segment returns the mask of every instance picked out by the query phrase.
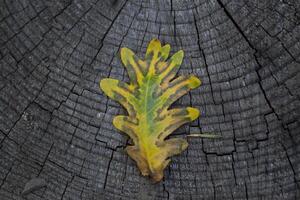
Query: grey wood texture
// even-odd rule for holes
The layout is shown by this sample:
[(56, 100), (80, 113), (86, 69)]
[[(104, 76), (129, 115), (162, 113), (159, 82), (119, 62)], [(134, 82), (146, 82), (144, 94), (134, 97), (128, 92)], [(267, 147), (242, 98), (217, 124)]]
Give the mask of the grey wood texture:
[[(300, 2), (296, 0), (193, 0), (83, 0), (0, 0), (0, 200), (21, 199), (156, 199), (300, 199), (300, 128), (299, 124), (300, 76)], [(153, 38), (158, 38), (164, 43), (171, 43), (172, 53), (180, 49), (185, 50), (185, 58), (179, 74), (196, 74), (202, 81), (202, 85), (176, 102), (174, 106), (192, 106), (201, 109), (200, 119), (179, 129), (170, 137), (184, 137), (192, 132), (220, 134), (222, 139), (191, 138), (189, 148), (182, 154), (173, 158), (165, 173), (164, 181), (154, 185), (146, 178), (141, 176), (135, 164), (123, 150), (129, 142), (127, 136), (117, 131), (112, 125), (112, 117), (125, 111), (121, 106), (107, 98), (99, 89), (99, 82), (102, 78), (111, 77), (128, 82), (127, 74), (120, 62), (119, 51), (121, 47), (129, 47), (143, 58), (148, 42)], [(25, 196), (21, 195), (26, 183), (36, 176), (46, 181), (47, 186), (33, 191)]]

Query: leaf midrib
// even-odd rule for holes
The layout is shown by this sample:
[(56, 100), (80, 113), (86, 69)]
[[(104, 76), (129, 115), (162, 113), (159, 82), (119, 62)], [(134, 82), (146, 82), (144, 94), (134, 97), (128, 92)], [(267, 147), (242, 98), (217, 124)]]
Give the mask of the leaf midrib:
[(148, 97), (149, 93), (148, 95), (149, 91), (148, 93), (149, 87), (149, 83), (150, 79), (148, 76), (146, 84), (146, 93), (145, 91), (146, 95), (145, 93), (144, 105), (146, 116), (146, 120), (147, 122), (148, 110)]

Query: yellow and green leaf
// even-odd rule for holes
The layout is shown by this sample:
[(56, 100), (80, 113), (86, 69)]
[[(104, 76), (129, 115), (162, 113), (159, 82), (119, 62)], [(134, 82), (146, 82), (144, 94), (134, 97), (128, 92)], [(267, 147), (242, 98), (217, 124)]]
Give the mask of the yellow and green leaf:
[(138, 167), (144, 176), (150, 176), (155, 182), (160, 181), (163, 177), (163, 171), (170, 162), (170, 157), (174, 155), (179, 154), (187, 148), (188, 144), (186, 140), (178, 138), (166, 139), (171, 133), (182, 125), (198, 118), (199, 114), (198, 109), (190, 107), (169, 109), (170, 105), (194, 88), (198, 87), (201, 83), (199, 79), (192, 75), (175, 77), (184, 57), (184, 52), (181, 50), (177, 52), (169, 59), (170, 45), (161, 46), (160, 40), (153, 39), (148, 46), (144, 60), (139, 59), (129, 48), (121, 48), (121, 59), (128, 73), (130, 79), (130, 83), (126, 83), (115, 79), (105, 78), (100, 81), (100, 87), (107, 96), (121, 104), (128, 111), (128, 116), (120, 115), (116, 116), (113, 120), (114, 126), (121, 131), (129, 135), (134, 144), (126, 147), (126, 151), (132, 159), (136, 161)]

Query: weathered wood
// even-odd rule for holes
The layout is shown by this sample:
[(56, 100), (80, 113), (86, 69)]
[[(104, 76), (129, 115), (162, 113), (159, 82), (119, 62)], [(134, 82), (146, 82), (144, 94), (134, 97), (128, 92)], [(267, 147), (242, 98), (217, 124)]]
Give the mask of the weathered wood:
[(32, 192), (36, 190), (38, 190), (42, 188), (47, 186), (47, 184), (44, 179), (38, 178), (33, 178), (26, 183), (22, 192), (22, 195), (25, 196)]
[[(299, 133), (300, 75), (300, 3), (296, 0), (279, 1), (275, 0), (251, 1), (229, 0), (200, 0), (138, 1), (128, 0), (44, 1), (40, 0), (8, 1), (1, 0), (0, 5), (0, 178), (0, 199), (20, 199), (25, 184), (33, 177), (39, 177), (47, 181), (47, 186), (27, 195), (27, 199), (212, 199), (300, 199), (300, 138)], [(99, 80), (108, 77), (129, 81), (120, 60), (119, 51), (124, 45), (142, 56), (149, 41), (155, 37), (164, 43), (170, 43), (173, 53), (182, 48), (186, 53), (179, 74), (194, 74), (201, 79), (203, 85), (176, 102), (174, 106), (191, 106), (201, 109), (201, 116), (198, 120), (175, 131), (173, 137), (184, 137), (190, 133), (212, 133), (223, 137), (219, 139), (188, 138), (190, 146), (182, 155), (173, 158), (163, 181), (155, 185), (140, 175), (134, 163), (123, 150), (129, 139), (112, 126), (112, 117), (125, 112), (120, 105), (108, 99), (99, 89)]]

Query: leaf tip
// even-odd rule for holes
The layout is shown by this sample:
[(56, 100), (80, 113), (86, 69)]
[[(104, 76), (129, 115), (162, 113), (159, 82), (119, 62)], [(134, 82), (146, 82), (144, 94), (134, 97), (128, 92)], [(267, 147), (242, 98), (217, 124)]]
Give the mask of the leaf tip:
[(189, 81), (191, 82), (189, 84), (192, 89), (194, 89), (200, 86), (201, 84), (201, 83), (200, 79), (193, 75), (192, 75)]
[(112, 122), (115, 127), (120, 130), (122, 126), (122, 117), (118, 115), (119, 116), (116, 116), (114, 117)]
[(146, 56), (151, 54), (151, 53), (155, 54), (153, 53), (157, 53), (161, 51), (161, 45), (160, 41), (156, 38), (154, 39), (153, 39), (149, 42), (146, 53)]
[(196, 108), (191, 107), (187, 107), (187, 110), (189, 114), (191, 120), (194, 120), (198, 118), (200, 114), (200, 111)]
[(164, 45), (161, 49), (161, 52), (163, 60), (166, 60), (167, 59), (169, 55), (170, 49), (171, 48), (169, 44)]
[(105, 78), (101, 80), (99, 85), (100, 85), (101, 90), (108, 96), (110, 97), (114, 94), (113, 93), (111, 89), (113, 86), (117, 85), (119, 81), (115, 79), (107, 78)]
[(171, 59), (172, 59), (172, 60), (175, 64), (179, 66), (180, 65), (181, 65), (184, 55), (184, 51), (182, 50), (180, 50), (174, 54)]
[(131, 57), (135, 54), (128, 48), (124, 47), (123, 48), (122, 47), (120, 51), (121, 57), (121, 59), (124, 65), (128, 65), (127, 64), (130, 58), (133, 58)]
[(161, 46), (161, 45), (160, 41), (156, 38), (155, 38), (151, 40), (149, 44), (150, 47), (150, 45), (153, 46)]
[(104, 87), (105, 89), (107, 84), (108, 79), (109, 78), (105, 78), (101, 80), (99, 84), (100, 87), (103, 91)]

